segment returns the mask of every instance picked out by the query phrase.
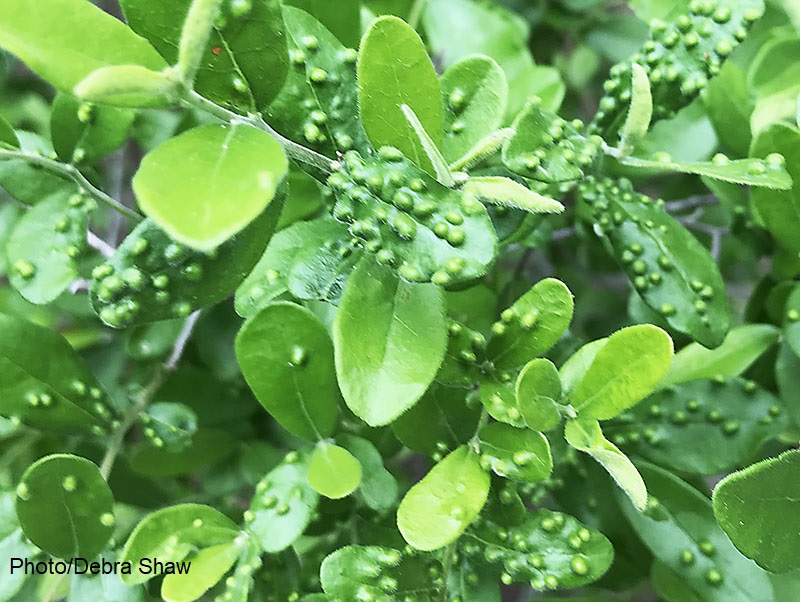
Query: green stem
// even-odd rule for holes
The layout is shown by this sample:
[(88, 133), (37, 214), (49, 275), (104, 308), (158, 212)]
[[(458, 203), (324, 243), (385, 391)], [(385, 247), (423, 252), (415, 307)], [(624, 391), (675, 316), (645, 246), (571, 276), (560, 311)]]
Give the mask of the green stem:
[(0, 160), (20, 160), (43, 169), (53, 174), (72, 181), (97, 201), (104, 203), (123, 215), (136, 222), (140, 221), (144, 218), (137, 212), (128, 208), (92, 184), (75, 166), (66, 164), (28, 151), (0, 149)]
[(211, 114), (222, 121), (234, 123), (243, 123), (267, 133), (279, 142), (289, 157), (296, 161), (316, 168), (328, 174), (332, 173), (335, 169), (335, 162), (328, 158), (314, 151), (292, 141), (275, 131), (260, 115), (252, 114), (246, 116), (238, 114), (207, 99), (192, 90), (185, 98), (185, 102), (190, 106)]
[(157, 392), (177, 366), (195, 327), (195, 326), (201, 312), (197, 311), (187, 318), (167, 361), (160, 365), (156, 373), (147, 385), (139, 394), (135, 404), (129, 408), (117, 430), (113, 433), (100, 467), (100, 471), (104, 478), (108, 479), (116, 459), (122, 447), (125, 437), (142, 412), (146, 410)]

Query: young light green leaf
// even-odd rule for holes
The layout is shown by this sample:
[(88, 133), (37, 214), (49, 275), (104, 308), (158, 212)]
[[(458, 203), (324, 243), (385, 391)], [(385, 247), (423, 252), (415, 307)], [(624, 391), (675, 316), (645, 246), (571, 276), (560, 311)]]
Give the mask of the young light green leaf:
[(12, 316), (0, 314), (0, 414), (10, 419), (13, 424), (23, 424), (43, 430), (73, 433), (91, 432), (98, 435), (105, 435), (110, 431), (112, 423), (119, 416), (99, 383), (69, 343), (55, 331)]
[(559, 280), (550, 278), (540, 281), (501, 314), (501, 320), (495, 323), (492, 328), (493, 335), (489, 342), (487, 353), (498, 369), (511, 369), (522, 366), (554, 345), (567, 328), (571, 320), (574, 307), (573, 297), (568, 288)]
[(263, 211), (274, 197), (288, 170), (288, 161), (279, 143), (271, 136), (254, 128), (241, 125), (221, 126), (212, 125), (193, 129), (165, 143), (145, 157), (132, 183), (140, 207), (157, 224), (176, 240), (201, 251), (208, 251), (218, 246), (245, 227)]
[(606, 470), (639, 510), (644, 510), (647, 504), (647, 489), (640, 473), (626, 455), (605, 438), (598, 422), (593, 420), (569, 420), (565, 426), (565, 437), (569, 445), (592, 456)]
[(332, 435), (337, 421), (339, 395), (336, 382), (333, 355), (333, 346), (325, 326), (307, 309), (291, 303), (281, 302), (269, 305), (245, 323), (236, 338), (236, 354), (244, 377), (265, 409), (285, 428), (296, 436), (315, 441)]
[(652, 511), (640, 512), (622, 496), (618, 495), (622, 511), (643, 542), (659, 560), (680, 576), (704, 602), (775, 602), (768, 574), (739, 553), (716, 522), (710, 500), (698, 490), (666, 471), (650, 464), (640, 462), (641, 473), (648, 485)]
[(178, 102), (181, 92), (178, 81), (165, 72), (154, 71), (137, 65), (120, 65), (100, 68), (90, 73), (71, 90), (78, 98), (90, 102), (121, 107), (146, 108), (164, 108), (173, 106)]
[(103, 548), (110, 538), (114, 529), (113, 495), (96, 465), (85, 458), (66, 454), (57, 454), (44, 457), (30, 466), (22, 476), (16, 490), (15, 506), (20, 525), (27, 538), (47, 553), (60, 558), (71, 558), (76, 556), (93, 557)]
[(671, 327), (687, 334), (706, 347), (715, 347), (722, 343), (730, 327), (730, 310), (721, 274), (716, 262), (705, 247), (664, 209), (662, 202), (636, 193), (628, 180), (596, 180), (590, 177), (581, 182), (579, 214), (591, 224), (596, 234), (606, 241), (611, 252), (622, 266), (644, 303), (663, 317)]
[(491, 133), (476, 142), (468, 151), (449, 166), (452, 172), (468, 170), (484, 161), (500, 151), (508, 139), (514, 135), (515, 131), (513, 128), (505, 128)]
[(740, 375), (759, 357), (777, 341), (780, 333), (778, 329), (768, 324), (747, 324), (732, 329), (719, 347), (710, 350), (696, 343), (689, 344), (677, 353), (666, 375), (658, 387), (663, 388), (694, 380), (712, 378), (717, 376), (732, 377)]
[(350, 435), (345, 435), (337, 438), (343, 448), (353, 455), (362, 468), (362, 478), (358, 489), (368, 507), (382, 513), (386, 512), (394, 507), (398, 493), (398, 484), (393, 474), (386, 469), (381, 454), (371, 442), (366, 439)]
[(39, 203), (23, 215), (16, 224), (6, 245), (6, 251), (10, 267), (9, 278), (12, 285), (29, 301), (36, 304), (50, 303), (65, 291), (78, 277), (78, 260), (89, 251), (86, 240), (89, 217), (96, 207), (96, 202), (75, 193), (75, 189), (66, 188), (59, 193), (54, 194)]
[(162, 582), (161, 591), (161, 597), (166, 602), (192, 602), (198, 599), (221, 579), (235, 563), (245, 544), (243, 540), (238, 539), (233, 542), (221, 544), (204, 548), (187, 557), (187, 563), (191, 562), (191, 568), (184, 572), (178, 572), (167, 574)]
[(652, 391), (667, 372), (673, 358), (673, 343), (668, 334), (660, 328), (650, 325), (638, 325), (622, 329), (611, 335), (604, 346), (598, 351), (585, 375), (573, 392), (572, 404), (582, 418), (600, 420), (610, 419), (639, 402)]
[(208, 254), (193, 250), (177, 243), (149, 219), (142, 222), (129, 234), (111, 258), (92, 271), (91, 301), (94, 309), (104, 323), (114, 328), (122, 328), (129, 325), (190, 316), (193, 311), (216, 304), (230, 295), (253, 268), (274, 230), (283, 207), (284, 194), (281, 190), (278, 198), (272, 201), (264, 212), (241, 232)]
[(0, 7), (0, 46), (16, 55), (35, 72), (61, 90), (69, 92), (93, 71), (103, 67), (115, 65), (136, 65), (157, 71), (166, 67), (166, 63), (148, 42), (131, 31), (124, 23), (85, 0), (42, 0), (33, 5), (6, 1)]
[(720, 525), (737, 548), (746, 556), (765, 569), (774, 573), (784, 573), (800, 568), (800, 561), (796, 553), (800, 540), (800, 512), (800, 488), (797, 476), (800, 471), (800, 451), (791, 450), (775, 458), (767, 459), (728, 476), (719, 483), (714, 491), (713, 501), (714, 513)]
[(412, 109), (406, 104), (402, 104), (400, 107), (403, 114), (414, 132), (418, 138), (419, 142), (427, 157), (428, 162), (432, 165), (437, 179), (443, 186), (450, 188), (454, 187), (455, 181), (446, 161), (441, 152), (426, 131)]
[(237, 525), (220, 512), (208, 506), (197, 504), (179, 504), (156, 511), (142, 519), (130, 535), (120, 557), (120, 561), (130, 562), (134, 569), (130, 574), (122, 574), (122, 581), (129, 585), (144, 583), (158, 574), (154, 567), (148, 568), (147, 564), (140, 563), (143, 559), (150, 562), (155, 558), (166, 566), (167, 562), (177, 563), (184, 560), (192, 551), (220, 545), (230, 545), (241, 533)]
[(177, 67), (183, 81), (188, 85), (192, 84), (203, 59), (205, 49), (222, 4), (222, 0), (192, 0), (182, 28), (178, 50), (178, 58)]
[(726, 380), (718, 376), (711, 380), (697, 380), (666, 389), (653, 395), (619, 420), (609, 424), (607, 430), (611, 439), (626, 450), (681, 473), (707, 475), (719, 474), (751, 461), (765, 442), (780, 435), (788, 426), (788, 416), (775, 396), (753, 382), (736, 378)]
[(673, 160), (668, 156), (656, 154), (650, 159), (635, 157), (626, 157), (619, 159), (623, 165), (662, 172), (673, 172), (694, 174), (723, 181), (770, 189), (787, 190), (792, 187), (792, 178), (786, 168), (786, 162), (783, 156), (776, 153), (770, 155), (765, 159), (752, 159), (730, 160), (724, 155), (718, 154), (709, 162), (678, 162)]
[(548, 441), (544, 435), (527, 429), (520, 429), (503, 423), (490, 423), (482, 428), (478, 434), (481, 456), (481, 464), (488, 470), (492, 470), (499, 476), (523, 482), (535, 482), (543, 480), (551, 474), (553, 467), (553, 462)]
[(267, 474), (258, 484), (250, 509), (245, 514), (245, 524), (255, 536), (266, 553), (277, 553), (289, 547), (303, 532), (310, 522), (319, 502), (319, 496), (308, 482), (308, 469), (306, 460), (300, 458), (296, 452), (289, 452), (283, 462)]
[(409, 284), (399, 279), (391, 270), (365, 258), (358, 265), (351, 276), (334, 322), (334, 343), (336, 372), (345, 402), (357, 416), (373, 427), (389, 424), (418, 401), (432, 382), (443, 359), (447, 343), (447, 330), (442, 289), (432, 284)]
[(482, 202), (520, 209), (532, 213), (559, 213), (564, 211), (564, 207), (560, 202), (544, 196), (509, 178), (496, 176), (471, 177), (464, 185), (462, 189), (465, 194), (473, 195)]
[(562, 391), (560, 377), (554, 364), (546, 359), (540, 358), (533, 360), (524, 366), (517, 379), (515, 387), (516, 402), (528, 428), (539, 431), (546, 431), (557, 425), (561, 418), (559, 407)]
[(412, 599), (421, 602), (434, 602), (433, 596), (438, 596), (439, 588), (433, 585), (429, 576), (433, 572), (437, 573), (442, 570), (440, 562), (427, 555), (405, 555), (397, 549), (374, 546), (346, 546), (328, 555), (323, 561), (320, 570), (320, 577), (322, 588), (329, 597), (324, 600), (358, 600), (358, 597), (377, 600), (394, 600)]
[(631, 64), (631, 99), (627, 117), (624, 125), (620, 133), (620, 142), (618, 148), (620, 157), (624, 158), (632, 153), (641, 139), (646, 135), (652, 118), (653, 104), (649, 81), (647, 73), (643, 67), (635, 62)]
[(194, 83), (194, 89), (205, 98), (244, 114), (262, 110), (276, 97), (283, 86), (289, 69), (286, 35), (280, 0), (252, 0), (223, 2), (206, 44), (200, 40), (206, 32), (201, 25), (190, 38), (182, 38), (182, 31), (193, 0), (172, 0), (166, 3), (153, 0), (120, 0), (127, 21), (132, 29), (148, 39), (171, 65), (179, 62), (179, 49), (183, 47), (187, 62), (194, 52), (191, 61), (201, 60)]
[(341, 447), (322, 442), (315, 449), (310, 460), (308, 472), (308, 481), (314, 490), (330, 499), (341, 499), (353, 493), (361, 484), (362, 476), (362, 467), (359, 461), (348, 451)]
[(528, 584), (538, 590), (576, 588), (596, 581), (609, 569), (614, 558), (614, 551), (610, 541), (599, 531), (588, 528), (571, 516), (544, 509), (525, 514), (519, 522), (507, 524), (505, 520), (498, 524), (490, 519), (481, 522), (479, 526), (469, 529), (465, 535), (464, 553), (469, 557), (486, 557), (487, 562), (503, 569), (513, 583)]
[(374, 147), (391, 146), (398, 148), (418, 166), (432, 173), (433, 168), (419, 139), (401, 111), (401, 105), (408, 105), (419, 119), (424, 129), (437, 147), (441, 144), (442, 128), (442, 111), (440, 87), (438, 78), (420, 37), (408, 24), (396, 17), (386, 16), (374, 21), (365, 34), (360, 46), (358, 60), (359, 107), (362, 123)]
[(459, 160), (470, 152), (475, 146), (498, 130), (502, 124), (508, 100), (508, 83), (505, 73), (494, 60), (485, 56), (474, 56), (462, 60), (449, 67), (442, 76), (441, 83), (443, 105), (445, 109), (442, 148), (442, 155), (449, 161)]
[(490, 477), (481, 467), (478, 456), (466, 446), (461, 446), (432, 468), (428, 474), (408, 491), (398, 507), (397, 523), (403, 537), (410, 545), (419, 550), (430, 551), (441, 548), (455, 541), (478, 515), (486, 502), (490, 486)]

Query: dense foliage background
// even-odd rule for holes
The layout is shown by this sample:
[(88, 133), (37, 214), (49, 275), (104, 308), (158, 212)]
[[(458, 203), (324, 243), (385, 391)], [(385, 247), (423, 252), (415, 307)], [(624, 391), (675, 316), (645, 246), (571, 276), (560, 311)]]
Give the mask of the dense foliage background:
[[(795, 0), (554, 0), (119, 0), (6, 0), (0, 9), (0, 401), (0, 600), (367, 602), (544, 600), (706, 602), (794, 602), (800, 598), (800, 451), (800, 129), (800, 4)], [(144, 573), (64, 576), (10, 571), (15, 559), (74, 559), (193, 561), (190, 575)]]

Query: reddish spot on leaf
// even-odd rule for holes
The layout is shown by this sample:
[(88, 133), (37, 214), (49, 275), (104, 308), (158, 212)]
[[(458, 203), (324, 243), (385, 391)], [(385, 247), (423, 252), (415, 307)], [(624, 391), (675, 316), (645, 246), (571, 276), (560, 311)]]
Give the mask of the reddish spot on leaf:
[(217, 46), (215, 47), (213, 47), (211, 51), (215, 56), (219, 55), (221, 51), (221, 47)]

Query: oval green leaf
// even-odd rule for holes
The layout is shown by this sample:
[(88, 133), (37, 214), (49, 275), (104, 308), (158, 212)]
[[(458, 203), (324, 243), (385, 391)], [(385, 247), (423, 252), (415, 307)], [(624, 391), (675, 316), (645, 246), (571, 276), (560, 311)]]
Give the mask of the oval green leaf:
[(562, 392), (561, 383), (558, 371), (553, 363), (546, 359), (541, 358), (533, 360), (524, 366), (516, 381), (515, 394), (517, 404), (528, 428), (539, 431), (546, 431), (557, 425), (561, 418), (559, 407)]
[(133, 185), (140, 207), (157, 224), (176, 240), (198, 250), (208, 251), (218, 246), (252, 222), (270, 203), (288, 170), (288, 161), (279, 143), (271, 136), (252, 127), (241, 125), (211, 125), (193, 129), (164, 143), (146, 156), (133, 180)]
[(336, 371), (343, 396), (349, 408), (360, 418), (373, 427), (389, 424), (418, 401), (431, 384), (443, 359), (447, 343), (447, 331), (443, 292), (438, 286), (431, 284), (410, 284), (399, 279), (391, 269), (378, 265), (370, 258), (364, 258), (352, 273), (334, 323), (334, 342)]
[(432, 468), (428, 474), (408, 491), (398, 507), (397, 523), (403, 537), (414, 548), (425, 551), (436, 550), (449, 544), (459, 537), (480, 512), (486, 502), (490, 486), (490, 477), (481, 467), (478, 456), (466, 446), (461, 446)]
[(220, 544), (202, 549), (196, 553), (189, 556), (183, 566), (191, 566), (185, 571), (167, 574), (162, 582), (161, 593), (162, 599), (166, 602), (192, 602), (198, 599), (219, 581), (235, 563), (245, 544), (237, 539), (232, 543)]
[(70, 558), (78, 556), (91, 558), (101, 551), (110, 538), (114, 529), (113, 495), (96, 465), (87, 459), (72, 455), (59, 454), (47, 456), (37, 461), (26, 470), (17, 487), (15, 505), (20, 524), (27, 538), (47, 553), (60, 558)]
[(375, 20), (365, 34), (360, 46), (357, 71), (359, 90), (359, 107), (361, 119), (367, 134), (375, 147), (392, 146), (401, 150), (413, 163), (433, 174), (433, 167), (418, 137), (400, 109), (401, 105), (408, 105), (416, 115), (427, 133), (436, 145), (440, 145), (442, 138), (442, 110), (439, 80), (422, 41), (414, 29), (397, 17), (387, 16)]
[(551, 474), (553, 467), (553, 462), (548, 441), (543, 434), (526, 429), (520, 429), (503, 423), (491, 423), (481, 429), (478, 436), (480, 444), (482, 466), (493, 471), (499, 476), (522, 482), (535, 482), (543, 480)]
[(315, 441), (332, 435), (337, 420), (339, 395), (336, 383), (332, 344), (326, 328), (309, 310), (294, 304), (282, 302), (267, 306), (243, 326), (236, 338), (236, 354), (244, 377), (265, 409), (285, 428), (296, 436)]
[(308, 472), (309, 484), (320, 494), (332, 499), (339, 499), (348, 496), (359, 487), (362, 479), (362, 467), (359, 461), (348, 451), (341, 447), (321, 442), (316, 448), (310, 460)]

